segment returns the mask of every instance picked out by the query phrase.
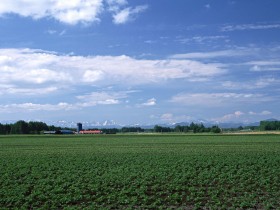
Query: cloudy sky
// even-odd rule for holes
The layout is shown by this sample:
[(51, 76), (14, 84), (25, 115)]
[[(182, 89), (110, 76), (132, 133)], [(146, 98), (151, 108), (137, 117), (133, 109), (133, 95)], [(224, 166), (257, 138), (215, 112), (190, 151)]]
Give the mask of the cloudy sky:
[(276, 0), (159, 0), (16, 0), (0, 0), (0, 121), (13, 120), (32, 120), (51, 121), (64, 120), (77, 122), (113, 120), (121, 124), (131, 124), (136, 123), (145, 124), (181, 122), (202, 119), (221, 122), (253, 122), (270, 118), (280, 118), (280, 1)]

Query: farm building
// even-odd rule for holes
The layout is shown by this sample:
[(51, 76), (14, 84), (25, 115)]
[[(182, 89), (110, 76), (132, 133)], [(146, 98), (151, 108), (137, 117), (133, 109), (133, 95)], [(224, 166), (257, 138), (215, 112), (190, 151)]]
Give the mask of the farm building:
[(74, 132), (70, 130), (60, 130), (58, 131), (45, 131), (42, 133), (47, 134), (74, 134)]
[(100, 130), (83, 130), (78, 133), (80, 134), (100, 134), (104, 133)]
[(75, 133), (71, 130), (60, 130), (60, 134), (73, 134)]
[(57, 131), (44, 131), (43, 134), (57, 134)]
[(82, 123), (77, 123), (77, 133), (78, 133), (83, 130), (82, 125)]

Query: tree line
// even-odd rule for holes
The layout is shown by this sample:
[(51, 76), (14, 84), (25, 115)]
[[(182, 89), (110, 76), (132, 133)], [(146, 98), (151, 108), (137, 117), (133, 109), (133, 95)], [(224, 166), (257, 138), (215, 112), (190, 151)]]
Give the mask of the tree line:
[(279, 130), (280, 130), (280, 121), (261, 121), (260, 124), (260, 130), (264, 131)]
[(43, 122), (36, 122), (34, 121), (26, 122), (22, 120), (20, 120), (15, 123), (11, 124), (1, 124), (0, 122), (0, 134), (4, 135), (13, 134), (39, 134), (43, 131), (58, 131), (62, 129), (61, 127), (57, 127), (52, 125), (50, 126)]
[(172, 132), (189, 133), (187, 132), (200, 133), (207, 132), (220, 133), (221, 131), (221, 129), (216, 125), (215, 125), (211, 127), (205, 127), (202, 123), (198, 124), (192, 122), (190, 125), (186, 125), (184, 126), (178, 125), (174, 127), (176, 128), (164, 127), (156, 125), (154, 128), (154, 132), (158, 132), (156, 133), (163, 132)]
[[(196, 133), (207, 132), (220, 133), (221, 129), (218, 126), (206, 127), (202, 124), (191, 123), (189, 126), (184, 126), (178, 125), (174, 128), (155, 125), (154, 128), (144, 129), (140, 127), (123, 127), (119, 129), (117, 128), (104, 128), (100, 129), (96, 128), (95, 130), (101, 130), (103, 133), (108, 134), (124, 133), (149, 132), (163, 133), (174, 132), (179, 132), (184, 133), (191, 132)], [(0, 124), (0, 134), (4, 135), (13, 134), (39, 134), (45, 131), (58, 131), (64, 129), (71, 130), (75, 131), (77, 129), (69, 128), (65, 128), (57, 127), (52, 125), (50, 126), (43, 122), (39, 122), (33, 121), (27, 122), (20, 120), (15, 123), (11, 124)]]
[[(220, 133), (221, 129), (216, 125), (209, 127), (205, 127), (202, 123), (198, 124), (192, 122), (190, 125), (178, 125), (173, 128), (171, 127), (167, 127), (156, 125), (152, 128), (146, 129), (139, 127), (123, 127), (119, 129), (117, 128), (104, 128), (100, 129), (96, 128), (96, 130), (101, 130), (103, 133), (108, 134), (142, 132), (171, 133), (169, 132), (186, 133), (190, 133), (188, 132), (197, 133), (209, 132), (216, 133)], [(0, 124), (0, 135), (17, 134), (39, 134), (43, 131), (58, 131), (64, 129), (71, 130), (75, 131), (77, 129), (69, 128), (64, 128), (51, 125), (47, 125), (46, 123), (33, 121), (27, 122), (20, 120), (15, 123), (11, 124)], [(260, 130), (264, 131), (275, 130), (280, 130), (280, 121), (261, 121), (259, 126), (252, 126), (247, 128), (250, 130)], [(240, 130), (245, 128), (241, 127), (237, 129)]]

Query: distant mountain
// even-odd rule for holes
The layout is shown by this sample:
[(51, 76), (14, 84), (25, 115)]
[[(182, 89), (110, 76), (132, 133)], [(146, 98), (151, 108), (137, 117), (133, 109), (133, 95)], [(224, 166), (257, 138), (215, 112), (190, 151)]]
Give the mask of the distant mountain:
[(190, 123), (186, 122), (178, 122), (180, 123), (176, 123), (174, 126), (174, 127), (179, 126), (189, 126)]
[(265, 121), (271, 121), (269, 122), (274, 121), (280, 121), (274, 118), (269, 118), (271, 119), (262, 120)]
[[(98, 128), (119, 128), (123, 127), (123, 126), (116, 123), (115, 121), (111, 120), (105, 120), (104, 122), (88, 121), (80, 121), (81, 124), (82, 122), (83, 128), (83, 129)], [(78, 122), (68, 121), (60, 120), (58, 121), (47, 121), (46, 123), (49, 125), (53, 125), (59, 127), (76, 128)]]
[[(82, 125), (83, 125), (83, 129), (100, 128), (112, 128), (133, 127), (140, 127), (144, 129), (150, 129), (154, 128), (155, 125), (158, 125), (163, 127), (167, 127), (174, 128), (178, 125), (183, 126), (189, 126), (192, 122), (198, 124), (202, 123), (205, 127), (211, 127), (215, 125), (217, 125), (221, 128), (237, 128), (241, 126), (243, 127), (248, 126), (259, 126), (260, 122), (249, 123), (235, 122), (219, 122), (209, 121), (201, 119), (197, 119), (199, 120), (195, 120), (188, 122), (168, 123), (156, 124), (120, 124), (116, 122), (113, 120), (107, 120), (99, 122), (100, 121), (81, 121)], [(61, 120), (57, 120), (59, 121), (45, 121), (45, 123), (49, 125), (53, 125), (59, 127), (76, 128), (78, 122)], [(5, 121), (1, 121), (0, 123), (5, 124), (11, 124), (16, 122), (16, 120), (7, 120)], [(277, 119), (271, 118), (272, 119), (267, 119), (263, 121), (278, 121)], [(32, 121), (37, 121), (35, 120), (29, 120)]]

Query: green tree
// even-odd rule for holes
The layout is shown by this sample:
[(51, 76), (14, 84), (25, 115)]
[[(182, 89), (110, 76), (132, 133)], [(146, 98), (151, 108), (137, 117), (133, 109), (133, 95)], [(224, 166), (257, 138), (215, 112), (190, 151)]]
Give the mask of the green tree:
[(11, 129), (11, 134), (28, 134), (29, 132), (28, 123), (24, 122), (26, 121), (21, 120), (19, 121), (18, 121), (14, 124), (12, 124)]
[(176, 124), (175, 130), (174, 128), (175, 132), (183, 132), (183, 126), (177, 125)]
[(39, 134), (40, 132), (44, 130), (48, 130), (48, 128), (47, 124), (42, 122), (38, 122), (30, 121), (28, 124), (29, 133), (35, 134)]
[(211, 131), (211, 132), (216, 133), (221, 133), (221, 129), (217, 126), (212, 126)]

